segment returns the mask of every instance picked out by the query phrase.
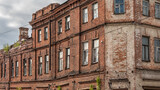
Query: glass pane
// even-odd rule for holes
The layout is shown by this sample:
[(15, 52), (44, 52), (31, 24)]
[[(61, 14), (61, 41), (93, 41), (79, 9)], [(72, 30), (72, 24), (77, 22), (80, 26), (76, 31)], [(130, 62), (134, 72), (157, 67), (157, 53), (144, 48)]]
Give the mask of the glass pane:
[(120, 7), (120, 12), (123, 13), (124, 13), (124, 4), (121, 4)]
[(147, 57), (145, 57), (147, 61), (148, 59), (149, 61), (149, 48), (147, 47), (145, 47), (146, 51), (145, 55), (146, 54), (145, 56)]
[(119, 8), (115, 8), (115, 13), (119, 13)]
[(84, 50), (88, 50), (88, 42), (85, 42), (84, 45)]
[(149, 38), (147, 37), (143, 37), (142, 40), (142, 44), (145, 45), (149, 45)]
[(97, 47), (99, 47), (99, 40), (94, 40), (94, 48)]

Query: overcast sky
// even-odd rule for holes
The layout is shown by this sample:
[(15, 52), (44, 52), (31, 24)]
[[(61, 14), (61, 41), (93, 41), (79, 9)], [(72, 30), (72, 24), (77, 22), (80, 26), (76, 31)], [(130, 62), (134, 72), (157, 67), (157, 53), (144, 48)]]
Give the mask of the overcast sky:
[(33, 13), (42, 8), (52, 3), (60, 3), (60, 4), (68, 0), (0, 0), (0, 49), (4, 47), (2, 46), (8, 43), (10, 45), (17, 41), (18, 40), (19, 32), (19, 27), (28, 27), (30, 28), (29, 33), (30, 31), (29, 35), (30, 37), (31, 31), (31, 26), (29, 24), (30, 20), (31, 22), (32, 13)]

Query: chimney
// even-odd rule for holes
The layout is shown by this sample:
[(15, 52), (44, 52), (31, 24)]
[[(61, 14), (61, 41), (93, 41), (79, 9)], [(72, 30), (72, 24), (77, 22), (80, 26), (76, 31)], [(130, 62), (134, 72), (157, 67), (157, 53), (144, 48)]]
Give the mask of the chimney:
[(19, 41), (20, 41), (24, 40), (28, 38), (28, 31), (29, 29), (24, 27), (20, 27), (19, 30), (20, 34), (19, 35)]

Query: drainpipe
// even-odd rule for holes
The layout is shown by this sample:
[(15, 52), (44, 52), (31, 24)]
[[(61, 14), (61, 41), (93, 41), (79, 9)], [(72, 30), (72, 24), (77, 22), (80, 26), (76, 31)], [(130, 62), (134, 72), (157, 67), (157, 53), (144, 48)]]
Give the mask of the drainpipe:
[(51, 70), (51, 23), (52, 21), (50, 19), (49, 24), (50, 35), (49, 38), (50, 36), (49, 45), (49, 64), (50, 62), (49, 66), (49, 70)]

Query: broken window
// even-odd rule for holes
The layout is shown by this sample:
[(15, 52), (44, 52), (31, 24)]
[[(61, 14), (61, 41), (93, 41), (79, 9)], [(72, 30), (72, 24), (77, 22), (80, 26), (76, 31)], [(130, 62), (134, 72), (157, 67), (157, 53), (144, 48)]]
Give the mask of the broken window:
[(124, 13), (125, 9), (125, 5), (124, 0), (114, 0), (114, 12), (115, 14), (119, 14)]
[(155, 62), (160, 62), (160, 39), (155, 39), (154, 44), (154, 45), (155, 51), (154, 49)]
[(84, 42), (86, 43), (83, 43), (83, 62), (82, 63), (83, 65), (87, 65), (88, 63), (88, 42)]
[(142, 37), (142, 60), (145, 61), (149, 61), (149, 37)]
[(99, 39), (95, 39), (97, 40), (93, 40), (93, 47), (92, 54), (93, 58), (92, 59), (92, 63), (97, 63), (98, 61), (99, 54), (98, 56), (99, 50)]
[(155, 16), (156, 18), (160, 18), (160, 3), (155, 3)]
[(143, 0), (143, 15), (148, 16), (149, 16), (149, 1), (147, 0)]
[[(98, 3), (94, 3), (92, 6), (92, 11), (93, 9), (92, 13), (93, 11), (93, 19), (98, 18)], [(88, 14), (88, 12), (86, 13)], [(88, 17), (88, 15), (86, 16)]]
[(62, 71), (63, 69), (63, 51), (59, 51), (59, 71)]

